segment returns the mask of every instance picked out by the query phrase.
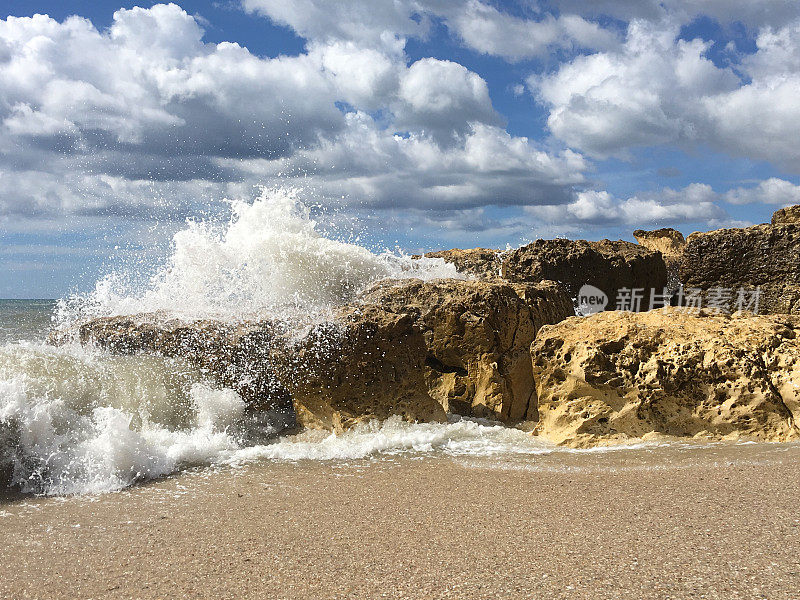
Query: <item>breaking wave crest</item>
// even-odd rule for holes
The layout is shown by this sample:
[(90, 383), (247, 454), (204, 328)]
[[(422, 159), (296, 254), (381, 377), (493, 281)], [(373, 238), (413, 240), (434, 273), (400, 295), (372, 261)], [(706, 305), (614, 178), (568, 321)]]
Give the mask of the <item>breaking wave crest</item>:
[(231, 219), (222, 226), (207, 221), (191, 222), (174, 236), (171, 256), (142, 289), (129, 285), (126, 273), (112, 273), (99, 281), (91, 294), (72, 297), (60, 303), (60, 321), (69, 323), (77, 318), (161, 311), (188, 318), (211, 317), (235, 320), (252, 316), (290, 317), (296, 314), (316, 311), (352, 300), (362, 288), (380, 279), (415, 277), (425, 279), (448, 277), (463, 278), (453, 266), (440, 259), (413, 259), (407, 255), (387, 251), (375, 253), (361, 246), (325, 237), (319, 230), (308, 209), (298, 200), (296, 192), (284, 189), (264, 190), (254, 202), (232, 201)]
[[(374, 431), (361, 429), (347, 436), (313, 440), (313, 433), (265, 445), (291, 421), (291, 415), (253, 414), (234, 390), (221, 388), (184, 361), (146, 356), (115, 356), (76, 345), (53, 347), (37, 341), (45, 332), (32, 330), (27, 340), (0, 346), (0, 483), (34, 493), (75, 494), (116, 490), (191, 466), (238, 461), (250, 456), (276, 459), (309, 457), (364, 456), (397, 448), (418, 447), (423, 437), (436, 446), (439, 433), (422, 429), (415, 432), (398, 425), (384, 424)], [(173, 238), (170, 255), (143, 286), (134, 284), (140, 273), (119, 271), (100, 279), (92, 292), (60, 301), (56, 310), (56, 326), (66, 328), (88, 318), (158, 311), (186, 319), (209, 317), (230, 320), (264, 317), (286, 319), (313, 314), (354, 299), (360, 290), (379, 279), (461, 277), (453, 266), (439, 259), (415, 259), (397, 252), (377, 252), (323, 235), (295, 191), (266, 190), (253, 202), (232, 201), (230, 219), (222, 224), (212, 220), (191, 222)], [(41, 321), (40, 309), (31, 304), (29, 318)], [(10, 319), (16, 324), (23, 308)]]
[(239, 448), (245, 405), (234, 391), (216, 388), (205, 382), (197, 370), (182, 362), (152, 357), (114, 357), (75, 347), (60, 348), (22, 343), (0, 347), (0, 478), (25, 492), (52, 494), (96, 493), (121, 489), (137, 481), (159, 477), (183, 467), (209, 463), (221, 455)]
[[(26, 341), (0, 344), (0, 487), (9, 484), (26, 492), (61, 495), (108, 492), (196, 465), (234, 464), (252, 460), (356, 460), (378, 455), (417, 454), (492, 456), (496, 454), (535, 455), (555, 451), (548, 443), (521, 431), (487, 422), (456, 418), (445, 424), (409, 424), (397, 418), (362, 424), (340, 435), (310, 431), (286, 435), (293, 416), (247, 411), (243, 400), (235, 391), (221, 387), (188, 362), (151, 356), (116, 356), (74, 344), (55, 347), (39, 342), (45, 332), (31, 329)], [(441, 259), (416, 259), (394, 252), (376, 253), (357, 245), (325, 237), (293, 192), (265, 191), (254, 203), (234, 202), (228, 223), (193, 222), (174, 236), (170, 257), (142, 287), (129, 284), (134, 278), (120, 272), (101, 279), (90, 294), (68, 298), (58, 304), (56, 324), (65, 327), (91, 317), (160, 311), (176, 317), (241, 320), (254, 317), (285, 318), (313, 314), (354, 299), (363, 288), (382, 278), (422, 278), (463, 277)], [(42, 308), (34, 303), (7, 312), (16, 324), (27, 310), (32, 322), (44, 323)]]

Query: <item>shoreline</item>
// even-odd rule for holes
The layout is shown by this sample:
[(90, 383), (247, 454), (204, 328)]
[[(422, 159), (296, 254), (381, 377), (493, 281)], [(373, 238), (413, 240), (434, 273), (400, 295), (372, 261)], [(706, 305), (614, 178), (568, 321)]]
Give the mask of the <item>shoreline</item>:
[(800, 444), (681, 444), (591, 452), (562, 452), (541, 456), (447, 457), (388, 457), (348, 461), (258, 462), (235, 468), (198, 469), (115, 493), (92, 497), (36, 498), (0, 503), (0, 564), (4, 565), (0, 596), (12, 598), (374, 598), (689, 598), (793, 598), (800, 584)]

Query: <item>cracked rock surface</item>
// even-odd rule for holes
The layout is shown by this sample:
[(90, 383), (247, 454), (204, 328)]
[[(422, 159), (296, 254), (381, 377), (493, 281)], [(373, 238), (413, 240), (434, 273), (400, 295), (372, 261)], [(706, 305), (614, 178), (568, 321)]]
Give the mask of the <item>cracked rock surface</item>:
[(574, 317), (540, 330), (531, 350), (538, 395), (539, 433), (559, 444), (584, 447), (658, 435), (782, 441), (798, 439), (800, 419), (800, 316), (711, 315), (677, 308), (644, 313), (604, 312), (584, 318)]
[(554, 281), (535, 284), (454, 280), (445, 279), (426, 282), (419, 280), (386, 280), (377, 284), (363, 295), (363, 301), (393, 312), (411, 315), (424, 336), (426, 346), (425, 375), (430, 394), (441, 403), (446, 411), (466, 416), (491, 418), (507, 422), (537, 419), (535, 389), (529, 351), (530, 345), (542, 325), (557, 322), (573, 314), (571, 300)]

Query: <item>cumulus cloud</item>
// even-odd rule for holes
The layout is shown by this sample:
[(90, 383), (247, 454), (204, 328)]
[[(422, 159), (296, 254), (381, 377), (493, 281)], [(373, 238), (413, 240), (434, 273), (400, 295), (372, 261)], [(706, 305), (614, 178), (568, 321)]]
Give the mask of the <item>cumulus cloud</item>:
[(419, 129), (433, 133), (441, 143), (454, 135), (464, 135), (472, 123), (500, 124), (501, 119), (492, 107), (487, 84), (481, 77), (457, 63), (430, 58), (426, 58), (413, 63), (403, 74), (400, 81), (399, 98), (402, 104), (397, 107), (395, 127), (399, 129)]
[(676, 26), (666, 28), (648, 21), (637, 20), (630, 23), (625, 43), (619, 49), (574, 58), (550, 74), (529, 77), (528, 84), (536, 96), (549, 110), (548, 125), (553, 134), (575, 148), (599, 157), (626, 154), (632, 147), (671, 144), (683, 146), (709, 146), (732, 155), (773, 162), (795, 172), (800, 171), (800, 151), (793, 132), (800, 117), (800, 106), (795, 100), (800, 92), (800, 54), (797, 43), (800, 21), (775, 29), (763, 29), (756, 39), (757, 51), (743, 61), (739, 73), (731, 67), (718, 67), (706, 56), (711, 43), (695, 40), (680, 40)]
[(616, 34), (574, 13), (554, 14), (544, 13), (525, 18), (511, 15), (482, 0), (438, 0), (431, 2), (416, 0), (344, 0), (333, 3), (322, 0), (305, 0), (289, 3), (279, 0), (241, 0), (245, 10), (267, 17), (279, 24), (287, 26), (306, 39), (327, 41), (348, 40), (370, 47), (396, 47), (409, 37), (426, 38), (434, 21), (442, 21), (455, 38), (466, 46), (478, 52), (514, 60), (542, 56), (554, 48), (572, 48), (603, 49), (617, 43)]
[(607, 156), (635, 146), (692, 141), (701, 133), (704, 99), (735, 91), (741, 82), (731, 70), (718, 68), (704, 55), (709, 45), (699, 40), (688, 41), (676, 40), (677, 28), (664, 29), (646, 21), (633, 21), (629, 27), (626, 42), (620, 50), (577, 57), (551, 74), (530, 77), (528, 82), (541, 102), (550, 107), (548, 126), (553, 133), (574, 147), (588, 151), (597, 156)]
[(752, 187), (739, 187), (731, 190), (724, 194), (724, 199), (733, 204), (761, 203), (787, 206), (800, 203), (800, 187), (788, 181), (777, 178), (770, 178)]
[(350, 203), (380, 208), (399, 206), (454, 210), (488, 204), (507, 205), (567, 201), (573, 184), (582, 183), (588, 166), (582, 156), (572, 151), (548, 150), (526, 138), (509, 135), (491, 101), (487, 84), (479, 75), (452, 61), (424, 58), (408, 65), (400, 45), (369, 45), (341, 39), (316, 39), (299, 56), (259, 57), (235, 43), (205, 43), (199, 21), (174, 4), (117, 11), (109, 31), (99, 32), (89, 21), (73, 16), (62, 23), (44, 16), (0, 20), (0, 198), (0, 215), (49, 218), (59, 215), (115, 215), (130, 218), (180, 218), (230, 194), (248, 195), (253, 185), (298, 180), (314, 188), (322, 198), (345, 198)]
[(267, 17), (279, 24), (289, 27), (304, 38), (323, 41), (346, 40), (358, 41), (362, 45), (380, 46), (389, 45), (396, 46), (397, 38), (426, 36), (431, 23), (422, 3), (414, 0), (338, 0), (332, 3), (321, 0), (296, 0), (289, 2), (282, 0), (241, 0), (244, 10)]
[(545, 14), (538, 19), (526, 19), (509, 15), (488, 4), (475, 0), (470, 1), (444, 12), (447, 25), (466, 46), (481, 53), (517, 60), (540, 56), (555, 48), (568, 48), (605, 49), (617, 45), (617, 39), (614, 32), (604, 29), (599, 25), (574, 14), (555, 15)]
[(564, 225), (601, 226), (605, 225), (672, 226), (693, 222), (719, 220), (726, 217), (726, 213), (716, 202), (718, 196), (709, 185), (694, 183), (680, 190), (665, 188), (656, 192), (641, 193), (624, 199), (617, 199), (607, 192), (591, 190), (577, 193), (573, 201), (564, 205), (525, 207), (527, 213), (543, 220)]
[(582, 156), (569, 150), (557, 154), (549, 153), (527, 138), (511, 136), (500, 127), (474, 122), (461, 144), (442, 147), (429, 137), (419, 134), (386, 136), (368, 115), (359, 112), (347, 115), (348, 125), (346, 133), (337, 139), (278, 161), (251, 160), (240, 164), (241, 168), (256, 174), (267, 170), (281, 173), (285, 181), (310, 179), (314, 187), (322, 194), (337, 198), (345, 197), (364, 207), (379, 208), (420, 208), (428, 210), (461, 210), (485, 205), (512, 206), (570, 201), (572, 186), (583, 183), (588, 166)]

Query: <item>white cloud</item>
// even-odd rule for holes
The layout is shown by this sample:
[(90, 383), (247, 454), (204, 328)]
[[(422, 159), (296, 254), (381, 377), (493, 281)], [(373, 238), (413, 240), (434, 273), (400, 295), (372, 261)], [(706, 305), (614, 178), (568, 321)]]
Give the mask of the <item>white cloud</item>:
[(515, 60), (540, 56), (555, 48), (572, 48), (605, 49), (617, 45), (616, 34), (573, 14), (556, 16), (544, 15), (538, 20), (514, 17), (478, 0), (470, 0), (444, 13), (447, 25), (467, 46), (479, 52)]
[(265, 16), (279, 24), (287, 26), (306, 39), (322, 41), (349, 40), (370, 47), (396, 47), (409, 37), (424, 38), (429, 34), (431, 23), (436, 19), (442, 20), (455, 37), (468, 47), (478, 52), (515, 60), (542, 56), (554, 48), (573, 48), (604, 49), (616, 44), (616, 34), (576, 14), (539, 15), (534, 18), (521, 18), (500, 11), (489, 3), (478, 0), (437, 0), (433, 2), (418, 0), (344, 0), (333, 2), (322, 0), (302, 0), (298, 2), (286, 2), (282, 0), (241, 0), (245, 10)]
[(747, 188), (741, 187), (733, 189), (724, 194), (724, 199), (733, 204), (765, 203), (786, 206), (800, 204), (800, 187), (788, 181), (777, 178), (772, 178), (759, 182), (756, 186)]
[(639, 227), (646, 226), (674, 226), (684, 223), (719, 220), (725, 218), (727, 214), (717, 205), (718, 196), (709, 185), (694, 183), (680, 190), (665, 188), (656, 192), (640, 193), (625, 199), (617, 199), (605, 191), (586, 191), (577, 193), (575, 200), (567, 204), (551, 206), (525, 207), (526, 212), (540, 219), (561, 225), (576, 225), (585, 227), (630, 225)]
[(334, 2), (319, 0), (241, 0), (245, 10), (268, 17), (277, 23), (289, 27), (306, 39), (322, 41), (349, 40), (357, 41), (362, 45), (377, 47), (395, 44), (397, 38), (425, 36), (429, 28), (429, 20), (421, 6), (424, 3), (411, 0), (338, 0)]
[(100, 32), (86, 19), (71, 18), (62, 23), (44, 16), (0, 20), (0, 174), (0, 215), (51, 218), (66, 214), (115, 215), (130, 218), (180, 218), (230, 194), (248, 196), (252, 184), (273, 184), (297, 178), (326, 198), (346, 196), (348, 202), (387, 209), (392, 205), (455, 211), (486, 204), (515, 205), (569, 200), (571, 186), (583, 182), (588, 165), (577, 152), (548, 150), (526, 138), (508, 135), (492, 105), (487, 84), (480, 76), (455, 62), (426, 57), (408, 65), (401, 46), (390, 44), (371, 46), (347, 40), (311, 41), (303, 55), (262, 59), (235, 43), (206, 44), (198, 21), (174, 4), (117, 11), (109, 31)]
[(249, 160), (239, 165), (254, 174), (268, 172), (281, 173), (285, 182), (294, 178), (310, 184), (322, 196), (336, 198), (344, 196), (349, 203), (374, 208), (422, 208), (432, 210), (460, 210), (489, 204), (502, 205), (519, 205), (566, 202), (571, 196), (571, 186), (584, 183), (584, 172), (589, 168), (582, 156), (568, 150), (558, 154), (548, 153), (529, 139), (512, 136), (499, 127), (474, 122), (461, 143), (443, 148), (430, 138), (419, 134), (405, 136), (385, 134), (364, 112), (347, 114), (348, 125), (344, 134), (335, 140), (277, 161)]
[(399, 98), (402, 104), (397, 107), (395, 129), (419, 129), (433, 133), (437, 140), (444, 143), (455, 134), (463, 135), (473, 122), (496, 124), (500, 123), (500, 117), (492, 107), (487, 84), (481, 77), (457, 63), (431, 58), (424, 58), (412, 64), (403, 74), (400, 81)]
[(749, 80), (744, 82), (732, 68), (717, 67), (706, 56), (709, 46), (707, 42), (677, 40), (677, 27), (665, 28), (647, 21), (632, 21), (624, 46), (617, 50), (576, 57), (551, 74), (529, 78), (528, 83), (540, 101), (549, 108), (548, 125), (553, 134), (575, 148), (598, 156), (623, 155), (633, 147), (672, 144), (684, 146), (706, 145), (727, 153), (757, 160), (767, 160), (796, 172), (800, 170), (800, 151), (794, 132), (800, 119), (800, 105), (795, 101), (800, 93), (800, 54), (797, 43), (800, 21), (777, 30), (763, 30), (757, 38), (758, 51), (744, 61), (742, 66)]

